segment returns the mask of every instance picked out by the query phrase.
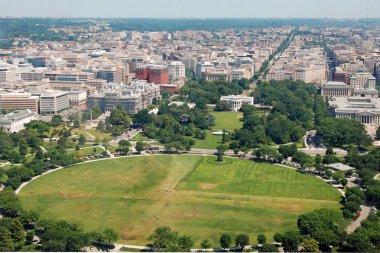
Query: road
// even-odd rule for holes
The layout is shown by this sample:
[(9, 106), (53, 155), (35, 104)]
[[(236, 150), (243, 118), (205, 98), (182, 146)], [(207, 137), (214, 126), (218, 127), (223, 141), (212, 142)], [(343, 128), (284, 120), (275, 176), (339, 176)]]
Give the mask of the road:
[(357, 228), (361, 226), (361, 222), (365, 220), (369, 215), (371, 211), (371, 207), (364, 205), (362, 205), (361, 208), (361, 214), (357, 219), (353, 221), (347, 226), (346, 231), (349, 234), (353, 233)]

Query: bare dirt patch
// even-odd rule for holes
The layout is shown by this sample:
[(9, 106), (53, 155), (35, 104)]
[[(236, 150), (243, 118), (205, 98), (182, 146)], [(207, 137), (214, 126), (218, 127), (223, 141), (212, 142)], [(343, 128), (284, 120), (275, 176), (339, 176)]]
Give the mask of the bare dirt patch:
[(200, 188), (206, 190), (215, 189), (217, 186), (217, 184), (205, 183), (200, 183), (198, 184)]

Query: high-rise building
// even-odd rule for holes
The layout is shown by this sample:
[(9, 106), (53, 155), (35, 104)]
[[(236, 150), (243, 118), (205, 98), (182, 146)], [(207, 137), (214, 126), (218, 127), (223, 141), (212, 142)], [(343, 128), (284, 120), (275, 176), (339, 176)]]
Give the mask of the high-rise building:
[(124, 83), (124, 79), (125, 73), (124, 69), (120, 67), (108, 67), (110, 68), (99, 69), (97, 72), (96, 78), (101, 79), (103, 79), (110, 83), (117, 83), (119, 84)]
[(136, 79), (141, 80), (146, 80), (150, 83), (161, 84), (168, 84), (169, 82), (169, 74), (168, 67), (163, 65), (150, 65), (148, 66), (146, 65), (142, 65), (137, 67), (135, 72), (136, 74)]
[(15, 82), (16, 80), (16, 71), (14, 67), (8, 64), (1, 64), (0, 62), (0, 83), (5, 82)]
[(69, 93), (67, 92), (61, 91), (52, 90), (48, 91), (36, 91), (31, 94), (40, 97), (40, 113), (43, 114), (56, 114), (70, 107), (70, 100)]
[(176, 61), (172, 62), (168, 65), (169, 76), (174, 80), (176, 80), (181, 79), (186, 77), (185, 69), (185, 65), (182, 62)]

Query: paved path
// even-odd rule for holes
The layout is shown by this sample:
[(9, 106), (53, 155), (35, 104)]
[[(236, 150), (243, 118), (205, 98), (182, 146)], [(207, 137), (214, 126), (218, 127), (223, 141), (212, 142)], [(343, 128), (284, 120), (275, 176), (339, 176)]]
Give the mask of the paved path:
[(369, 215), (371, 210), (371, 207), (364, 205), (362, 205), (361, 208), (361, 214), (357, 219), (353, 221), (347, 226), (346, 231), (349, 234), (353, 233), (357, 228), (361, 226), (361, 222), (366, 219)]

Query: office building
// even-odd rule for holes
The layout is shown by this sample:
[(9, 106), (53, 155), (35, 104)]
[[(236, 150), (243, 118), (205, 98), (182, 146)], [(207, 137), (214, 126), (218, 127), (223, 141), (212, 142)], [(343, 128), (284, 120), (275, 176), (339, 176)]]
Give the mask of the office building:
[(96, 77), (96, 78), (105, 80), (109, 83), (117, 83), (119, 84), (124, 83), (124, 79), (125, 73), (124, 69), (119, 67), (108, 67), (110, 68), (105, 68), (97, 70)]
[(120, 85), (112, 83), (107, 84), (105, 89), (93, 95), (88, 98), (87, 103), (88, 109), (91, 109), (95, 107), (99, 107), (103, 113), (111, 111), (117, 107), (118, 105), (122, 106), (127, 113), (132, 115), (143, 109), (146, 109), (153, 101), (153, 99), (161, 99), (160, 90), (158, 85), (148, 83), (140, 80), (132, 82), (131, 85)]
[(14, 92), (10, 93), (1, 93), (0, 96), (0, 106), (2, 110), (23, 110), (27, 109), (36, 112), (40, 111), (39, 110), (39, 97), (37, 96), (32, 96), (32, 94), (28, 93), (19, 93)]
[(59, 91), (53, 90), (49, 90), (47, 91), (36, 91), (32, 94), (40, 97), (40, 114), (56, 114), (70, 107), (70, 97), (68, 92)]
[(169, 73), (169, 77), (173, 80), (175, 80), (182, 79), (186, 77), (185, 70), (185, 65), (181, 62), (176, 61), (169, 63), (168, 68)]
[(16, 81), (16, 72), (15, 68), (11, 65), (8, 64), (0, 63), (0, 83), (4, 83), (9, 82), (7, 83), (12, 83)]

